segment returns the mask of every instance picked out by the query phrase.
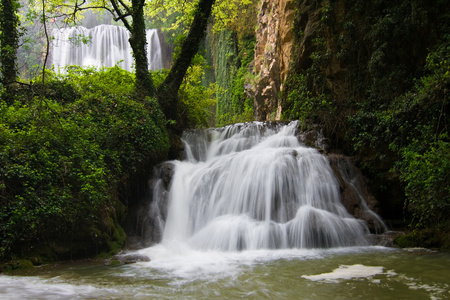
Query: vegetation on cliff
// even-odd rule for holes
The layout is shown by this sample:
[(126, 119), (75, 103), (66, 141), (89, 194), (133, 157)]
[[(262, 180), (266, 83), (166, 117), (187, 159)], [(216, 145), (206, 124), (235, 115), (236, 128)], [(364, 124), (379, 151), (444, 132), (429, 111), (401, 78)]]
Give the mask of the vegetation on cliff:
[(294, 52), (293, 64), (284, 94), (284, 118), (299, 118), (307, 122), (318, 123), (323, 126), (325, 135), (332, 138), (333, 146), (360, 157), (360, 165), (378, 188), (377, 192), (382, 203), (399, 201), (389, 196), (388, 190), (396, 186), (403, 191), (406, 198), (403, 206), (406, 218), (414, 229), (434, 228), (436, 233), (443, 228), (449, 228), (450, 202), (450, 181), (449, 130), (450, 116), (449, 93), (450, 15), (446, 9), (448, 1), (426, 1), (422, 0), (394, 2), (382, 0), (374, 1), (352, 1), (344, 0), (316, 1), (310, 5), (305, 1), (297, 0), (298, 11), (295, 26), (297, 48)]
[(249, 121), (253, 121), (253, 100), (245, 94), (245, 83), (251, 79), (252, 75), (252, 68), (249, 66), (254, 58), (254, 49), (256, 41), (254, 29), (257, 22), (256, 18), (258, 1), (244, 1), (238, 8), (241, 12), (232, 19), (224, 24), (222, 20), (224, 15), (219, 21), (209, 34), (209, 44), (212, 54), (216, 87), (216, 97), (217, 101), (216, 114), (216, 125), (221, 126), (232, 123)]

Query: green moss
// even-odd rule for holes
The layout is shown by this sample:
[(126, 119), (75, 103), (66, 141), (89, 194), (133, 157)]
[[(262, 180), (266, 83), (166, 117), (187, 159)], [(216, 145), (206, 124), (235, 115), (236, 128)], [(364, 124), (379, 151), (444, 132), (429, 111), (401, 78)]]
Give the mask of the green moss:
[(112, 261), (111, 259), (110, 266), (117, 266), (122, 265), (120, 261), (115, 259), (113, 259)]
[(396, 237), (394, 240), (394, 244), (402, 248), (407, 248), (420, 247), (415, 233), (411, 233)]
[(35, 266), (33, 264), (30, 260), (24, 259), (15, 259), (2, 264), (0, 264), (0, 272), (6, 272), (4, 273), (13, 272), (17, 270), (24, 270), (31, 269)]
[(450, 233), (449, 228), (441, 228), (431, 228), (416, 230), (407, 234), (398, 237), (394, 239), (394, 244), (402, 248), (412, 248), (417, 247), (433, 249), (438, 249), (442, 251), (450, 252)]

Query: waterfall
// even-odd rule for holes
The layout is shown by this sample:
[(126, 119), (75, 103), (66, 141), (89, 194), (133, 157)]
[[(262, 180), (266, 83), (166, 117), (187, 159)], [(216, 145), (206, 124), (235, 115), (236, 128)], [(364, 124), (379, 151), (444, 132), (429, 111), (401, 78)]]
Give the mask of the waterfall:
[(300, 143), (295, 134), (298, 125), (295, 121), (287, 125), (279, 123), (266, 124), (257, 122), (229, 126), (217, 129), (187, 131), (181, 137), (185, 147), (185, 159), (181, 161), (171, 161), (173, 172), (168, 190), (162, 186), (167, 186), (167, 176), (162, 175), (156, 182), (153, 192), (153, 199), (150, 210), (154, 214), (151, 218), (157, 220), (161, 231), (163, 244), (184, 243), (195, 249), (221, 250), (225, 251), (292, 248), (321, 248), (362, 245), (368, 245), (366, 237), (369, 232), (366, 222), (356, 219), (349, 214), (341, 203), (339, 185), (327, 158), (315, 149), (307, 147)]
[[(52, 34), (53, 38), (52, 45), (52, 63), (55, 69), (58, 70), (70, 65), (103, 67), (111, 67), (118, 64), (124, 69), (131, 71), (133, 68), (134, 61), (131, 47), (128, 41), (129, 37), (129, 32), (125, 27), (110, 25), (100, 25), (90, 29), (81, 26), (57, 29), (53, 29)], [(147, 35), (147, 56), (149, 64), (149, 69), (153, 70), (162, 69), (163, 65), (162, 58), (160, 41), (156, 29), (148, 29), (146, 33)]]

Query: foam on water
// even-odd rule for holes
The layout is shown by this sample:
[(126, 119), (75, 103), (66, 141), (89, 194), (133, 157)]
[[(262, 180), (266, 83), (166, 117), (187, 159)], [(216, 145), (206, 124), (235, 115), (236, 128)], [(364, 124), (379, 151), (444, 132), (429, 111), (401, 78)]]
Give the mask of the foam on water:
[(114, 294), (119, 291), (112, 289), (99, 288), (86, 284), (80, 285), (76, 285), (64, 282), (64, 280), (57, 277), (55, 277), (48, 279), (38, 277), (8, 276), (0, 275), (0, 299), (18, 300), (29, 299), (49, 299), (49, 300), (66, 298), (73, 299), (75, 298), (79, 299), (90, 298), (107, 294)]
[(137, 251), (138, 253), (150, 257), (152, 261), (146, 262), (140, 262), (129, 267), (135, 272), (148, 272), (151, 270), (157, 270), (167, 275), (175, 280), (189, 281), (202, 280), (216, 280), (220, 278), (235, 278), (241, 273), (261, 264), (271, 263), (281, 260), (287, 260), (306, 261), (324, 259), (322, 258), (351, 254), (360, 254), (365, 252), (380, 251), (393, 251), (388, 248), (380, 247), (352, 247), (325, 249), (298, 249), (294, 248), (278, 249), (264, 249), (240, 251), (198, 250), (185, 243), (175, 243), (157, 245)]
[(372, 277), (376, 275), (384, 273), (384, 268), (381, 266), (366, 266), (359, 264), (354, 265), (341, 265), (340, 267), (329, 273), (324, 273), (316, 275), (304, 275), (301, 277), (312, 281), (316, 281), (337, 282), (340, 280), (347, 280), (357, 278), (365, 278)]

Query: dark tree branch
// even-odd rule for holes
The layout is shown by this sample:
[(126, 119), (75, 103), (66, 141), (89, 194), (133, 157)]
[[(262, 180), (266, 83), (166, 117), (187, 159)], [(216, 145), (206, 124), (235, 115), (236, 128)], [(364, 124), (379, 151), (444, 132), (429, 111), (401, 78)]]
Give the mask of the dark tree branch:
[[(42, 83), (44, 86), (45, 80), (45, 69), (46, 67), (49, 54), (50, 41), (47, 29), (46, 19), (45, 10), (45, 0), (42, 0), (42, 9), (43, 7), (42, 14), (42, 22), (43, 22), (46, 45), (46, 49), (43, 66), (42, 71)], [(75, 17), (75, 12), (74, 15)]]
[(124, 14), (120, 16), (114, 18), (114, 21), (122, 21), (122, 23), (124, 19), (126, 22), (126, 19), (124, 18), (131, 16), (131, 14)]
[(118, 15), (117, 20), (121, 20), (126, 28), (131, 32), (132, 32), (132, 27), (128, 21), (126, 20), (126, 16), (130, 15), (130, 12), (124, 13), (121, 11), (116, 1), (117, 0), (110, 0), (111, 3), (114, 9), (114, 10), (117, 14)]
[(119, 2), (126, 11), (126, 13), (131, 15), (132, 11), (133, 10), (129, 8), (122, 0), (118, 0)]
[(182, 83), (184, 77), (190, 65), (192, 60), (198, 51), (200, 42), (201, 42), (205, 35), (208, 20), (211, 14), (212, 7), (215, 1), (216, 0), (200, 0), (197, 5), (194, 15), (194, 19), (186, 37), (182, 42), (180, 55), (176, 59), (168, 75), (161, 85), (158, 88), (157, 96), (161, 107), (164, 113), (168, 119), (177, 120), (178, 95), (178, 91)]

